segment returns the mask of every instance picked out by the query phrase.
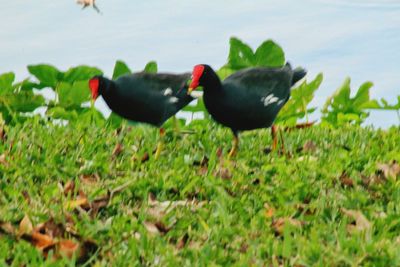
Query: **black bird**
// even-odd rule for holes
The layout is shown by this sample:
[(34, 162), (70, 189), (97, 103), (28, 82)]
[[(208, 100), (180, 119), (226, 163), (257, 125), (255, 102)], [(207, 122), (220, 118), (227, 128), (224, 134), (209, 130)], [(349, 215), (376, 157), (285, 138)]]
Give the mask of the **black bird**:
[[(230, 128), (234, 135), (234, 143), (228, 157), (231, 157), (235, 154), (237, 149), (239, 140), (238, 135), (240, 131), (271, 127), (279, 111), (288, 100), (290, 96), (290, 91), (292, 86), (306, 75), (306, 71), (302, 68), (292, 69), (288, 62), (285, 66), (277, 68), (261, 67), (246, 68), (231, 75), (221, 82), (214, 70), (208, 65), (202, 64), (195, 66), (192, 73), (192, 81), (188, 89), (189, 93), (201, 85), (204, 92), (203, 97), (205, 106), (214, 120)], [(276, 135), (274, 135), (274, 144), (276, 144)]]
[[(190, 73), (180, 74), (152, 73), (141, 72), (122, 76), (114, 81), (101, 76), (96, 76), (89, 80), (89, 85), (93, 100), (95, 100), (101, 95), (111, 110), (117, 114), (129, 120), (147, 123), (157, 127), (161, 127), (163, 123), (192, 101), (194, 99), (188, 93), (187, 81), (190, 79)], [(161, 150), (160, 142), (157, 148), (156, 156), (157, 158)], [(160, 135), (164, 132), (160, 128)]]

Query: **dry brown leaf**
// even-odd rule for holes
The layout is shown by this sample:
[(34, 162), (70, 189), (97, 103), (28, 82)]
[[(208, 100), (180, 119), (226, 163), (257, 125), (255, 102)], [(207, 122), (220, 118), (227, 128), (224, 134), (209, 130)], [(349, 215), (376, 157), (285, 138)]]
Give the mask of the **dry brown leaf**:
[(218, 147), (216, 151), (216, 154), (219, 159), (222, 160), (223, 152), (222, 148), (220, 147)]
[(143, 223), (147, 231), (153, 234), (158, 234), (161, 232), (157, 229), (159, 228), (153, 223), (146, 221)]
[(19, 228), (18, 235), (21, 236), (24, 234), (31, 234), (33, 230), (33, 225), (31, 221), (28, 216), (29, 215), (25, 215), (23, 219), (21, 221), (19, 225)]
[(165, 234), (170, 231), (171, 227), (168, 227), (163, 223), (159, 221), (155, 223), (155, 225), (160, 233)]
[(120, 155), (123, 151), (123, 147), (121, 143), (117, 143), (113, 150), (112, 155), (114, 157), (116, 157)]
[(80, 176), (80, 180), (81, 180), (83, 184), (92, 185), (98, 183), (100, 180), (100, 178), (98, 174), (96, 173), (94, 174), (86, 175), (84, 174)]
[(6, 134), (5, 130), (3, 126), (0, 126), (0, 141), (5, 142), (6, 140)]
[(64, 186), (64, 194), (65, 196), (72, 195), (74, 194), (75, 188), (75, 182), (71, 180), (67, 182)]
[(275, 220), (273, 220), (272, 225), (271, 225), (276, 235), (282, 235), (284, 230), (285, 225), (288, 224), (295, 227), (300, 227), (304, 225), (304, 222), (302, 222), (296, 219), (290, 218), (279, 218)]
[(181, 237), (177, 243), (176, 248), (179, 249), (183, 249), (187, 243), (188, 239), (189, 239), (189, 235), (186, 233), (185, 232), (184, 236)]
[(24, 190), (23, 192), (22, 190), (22, 194), (25, 200), (29, 205), (31, 201), (31, 199), (29, 195), (28, 191)]
[(316, 151), (317, 150), (317, 146), (316, 145), (313, 141), (310, 140), (308, 141), (304, 144), (302, 149), (304, 153), (305, 152), (308, 153), (308, 152), (312, 153)]
[(55, 244), (53, 239), (49, 236), (38, 232), (33, 232), (31, 236), (30, 234), (31, 241), (30, 239), (31, 244), (40, 250), (43, 251), (51, 247)]
[(13, 235), (11, 236), (15, 235), (15, 230), (12, 224), (7, 222), (4, 222), (0, 221), (0, 233), (3, 233), (9, 235)]
[(64, 205), (64, 208), (68, 210), (72, 210), (78, 207), (86, 206), (90, 205), (87, 198), (79, 198), (75, 200), (71, 200), (67, 201)]
[(342, 209), (341, 209), (343, 213), (344, 214), (350, 218), (354, 220), (354, 222), (353, 224), (349, 224), (348, 227), (349, 232), (358, 231), (367, 231), (371, 229), (372, 227), (372, 223), (365, 217), (361, 211), (355, 210), (348, 210), (344, 208)]
[(8, 164), (6, 160), (6, 156), (7, 155), (4, 154), (0, 155), (0, 164), (4, 165), (5, 166), (9, 165)]
[(38, 225), (34, 228), (34, 232), (38, 232), (44, 234), (45, 234), (52, 238), (59, 238), (64, 237), (66, 230), (64, 226), (60, 223), (56, 223), (54, 219), (52, 218), (47, 221)]
[(268, 203), (264, 203), (265, 212), (265, 216), (268, 218), (272, 218), (274, 216), (275, 212), (275, 211), (274, 207), (270, 206)]
[(392, 162), (388, 164), (386, 164), (380, 163), (382, 164), (378, 164), (378, 170), (383, 172), (384, 176), (388, 179), (396, 179), (399, 175), (400, 177), (400, 165), (395, 161)]
[(349, 176), (344, 170), (339, 178), (339, 180), (342, 186), (347, 187), (353, 187), (354, 185), (354, 183), (350, 176)]
[(57, 247), (57, 252), (61, 255), (68, 258), (71, 258), (78, 253), (79, 247), (80, 249), (79, 243), (75, 242), (71, 240), (63, 240), (59, 241), (56, 247)]
[(206, 175), (208, 172), (208, 167), (204, 166), (200, 167), (198, 170), (198, 174), (201, 176)]
[(246, 253), (248, 249), (249, 245), (245, 242), (243, 242), (240, 247), (239, 250), (240, 253)]
[(149, 160), (149, 158), (150, 158), (148, 153), (147, 152), (145, 153), (144, 154), (141, 159), (142, 164), (143, 163)]
[(100, 209), (107, 207), (110, 201), (111, 195), (109, 192), (108, 194), (95, 199), (90, 205), (91, 209), (90, 213), (93, 219), (96, 215), (97, 215)]
[(232, 174), (228, 168), (224, 168), (223, 167), (219, 168), (215, 173), (215, 177), (216, 176), (220, 177), (225, 180), (229, 180), (232, 179)]

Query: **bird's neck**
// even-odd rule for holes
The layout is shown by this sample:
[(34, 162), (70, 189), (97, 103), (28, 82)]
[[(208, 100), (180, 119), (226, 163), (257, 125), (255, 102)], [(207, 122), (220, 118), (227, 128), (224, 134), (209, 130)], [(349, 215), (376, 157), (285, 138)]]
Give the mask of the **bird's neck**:
[(203, 80), (202, 83), (203, 88), (205, 93), (207, 92), (211, 93), (213, 92), (215, 93), (221, 91), (223, 89), (221, 81), (218, 76), (214, 71), (210, 69), (207, 74), (206, 79)]
[(102, 85), (99, 92), (103, 97), (112, 97), (114, 95), (115, 89), (115, 85), (114, 81), (104, 78), (103, 77)]

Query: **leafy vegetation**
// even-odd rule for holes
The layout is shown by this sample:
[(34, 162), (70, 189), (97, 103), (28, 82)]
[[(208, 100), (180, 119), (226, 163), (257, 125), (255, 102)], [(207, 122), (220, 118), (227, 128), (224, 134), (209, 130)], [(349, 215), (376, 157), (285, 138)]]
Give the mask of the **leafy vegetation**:
[(368, 109), (375, 108), (379, 107), (376, 101), (371, 101), (369, 95), (369, 90), (374, 85), (370, 82), (366, 82), (360, 86), (355, 96), (352, 99), (350, 96), (351, 89), (350, 88), (350, 80), (351, 79), (347, 78), (341, 87), (337, 89), (335, 93), (327, 100), (322, 111), (324, 115), (322, 118), (322, 122), (334, 126), (340, 126), (344, 124), (354, 123), (359, 125), (370, 115), (365, 111)]
[[(61, 266), (81, 264), (99, 266), (177, 266), (208, 265), (335, 266), (400, 266), (398, 205), (400, 168), (399, 127), (382, 130), (360, 127), (371, 109), (380, 109), (400, 112), (400, 95), (396, 104), (370, 99), (371, 82), (363, 83), (352, 98), (349, 79), (328, 99), (322, 110), (321, 123), (307, 129), (292, 128), (301, 120), (309, 121), (308, 116), (318, 108), (309, 106), (323, 80), (322, 72), (310, 81), (304, 81), (293, 90), (290, 99), (277, 117), (277, 124), (285, 126), (285, 152), (268, 153), (271, 140), (268, 129), (243, 133), (238, 156), (233, 160), (227, 160), (230, 143), (226, 138), (228, 130), (210, 121), (200, 98), (195, 105), (183, 109), (190, 112), (203, 112), (206, 118), (199, 120), (177, 120), (181, 133), (175, 133), (172, 121), (166, 123), (165, 149), (158, 161), (152, 157), (159, 131), (146, 125), (126, 123), (114, 113), (107, 119), (90, 104), (88, 78), (104, 73), (96, 67), (80, 66), (61, 71), (49, 64), (27, 66), (32, 77), (16, 83), (14, 73), (0, 74), (0, 265)], [(255, 50), (236, 38), (231, 38), (228, 61), (218, 72), (221, 79), (240, 69), (253, 66), (282, 66), (286, 62), (282, 48), (269, 39)], [(132, 71), (126, 63), (117, 60), (111, 78), (115, 79)], [(55, 99), (45, 99), (36, 91), (49, 87), (55, 94)], [(157, 72), (157, 63), (151, 60), (142, 71)], [(46, 108), (46, 117), (32, 114), (38, 107)], [(68, 120), (68, 124), (60, 125), (57, 119)]]
[[(7, 123), (23, 121), (27, 114), (42, 106), (46, 108), (46, 115), (53, 119), (61, 119), (71, 121), (84, 118), (90, 120), (94, 118), (100, 121), (105, 119), (101, 114), (86, 104), (91, 100), (88, 87), (88, 81), (92, 76), (104, 74), (101, 70), (95, 67), (85, 66), (79, 66), (71, 68), (64, 72), (51, 65), (41, 64), (28, 66), (28, 71), (36, 80), (26, 79), (21, 82), (14, 84), (15, 75), (11, 72), (0, 75), (0, 112)], [(397, 111), (400, 120), (400, 102), (391, 106), (384, 98), (380, 102), (369, 98), (369, 93), (372, 83), (367, 82), (362, 85), (354, 98), (350, 98), (350, 80), (348, 77), (344, 83), (327, 101), (322, 110), (322, 124), (336, 126), (351, 123), (360, 124), (369, 116), (368, 110), (375, 109)], [(227, 63), (220, 68), (217, 73), (223, 79), (238, 70), (249, 67), (261, 66), (268, 67), (276, 67), (283, 66), (286, 62), (284, 53), (281, 47), (272, 40), (264, 41), (254, 52), (251, 47), (233, 36), (230, 41), (229, 53)], [(278, 116), (277, 123), (288, 126), (293, 126), (300, 120), (308, 120), (308, 116), (318, 109), (314, 107), (308, 107), (323, 80), (323, 76), (321, 72), (310, 82), (305, 81), (292, 91), (291, 98)], [(115, 79), (132, 71), (125, 62), (117, 60), (111, 78)], [(194, 105), (184, 108), (184, 111), (203, 113), (203, 117), (208, 118), (204, 104), (200, 98)], [(43, 97), (34, 93), (33, 89), (40, 90), (44, 88), (50, 88), (56, 95), (55, 99), (46, 102)], [(143, 71), (155, 73), (159, 70), (156, 61), (151, 61), (144, 67)], [(109, 119), (110, 123), (117, 127), (121, 125), (121, 120), (113, 113)]]

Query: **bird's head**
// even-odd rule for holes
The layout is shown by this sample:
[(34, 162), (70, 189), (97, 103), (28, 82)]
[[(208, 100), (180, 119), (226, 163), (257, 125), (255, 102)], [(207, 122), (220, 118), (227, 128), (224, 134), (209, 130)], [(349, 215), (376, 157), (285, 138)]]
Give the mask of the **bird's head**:
[(89, 87), (91, 92), (92, 100), (95, 101), (101, 93), (101, 89), (104, 85), (103, 84), (103, 77), (101, 76), (95, 76), (89, 80)]
[(191, 80), (191, 82), (189, 86), (188, 93), (189, 94), (194, 90), (200, 86), (204, 86), (205, 81), (206, 82), (208, 75), (206, 74), (211, 73), (213, 73), (213, 71), (209, 65), (204, 64), (201, 64), (194, 66), (192, 73)]

